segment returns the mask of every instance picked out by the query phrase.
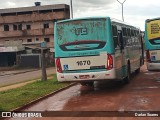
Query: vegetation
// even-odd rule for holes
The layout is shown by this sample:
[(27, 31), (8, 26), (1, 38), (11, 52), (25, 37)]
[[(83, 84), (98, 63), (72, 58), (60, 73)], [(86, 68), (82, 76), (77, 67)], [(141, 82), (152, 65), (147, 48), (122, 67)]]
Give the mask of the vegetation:
[(26, 85), (19, 88), (17, 88), (5, 91), (0, 92), (0, 111), (10, 111), (16, 108), (24, 105), (30, 102), (48, 94), (63, 87), (69, 85), (66, 83), (59, 83), (56, 79), (56, 75), (54, 74), (52, 79), (47, 80), (49, 81), (45, 81), (37, 80), (37, 81)]

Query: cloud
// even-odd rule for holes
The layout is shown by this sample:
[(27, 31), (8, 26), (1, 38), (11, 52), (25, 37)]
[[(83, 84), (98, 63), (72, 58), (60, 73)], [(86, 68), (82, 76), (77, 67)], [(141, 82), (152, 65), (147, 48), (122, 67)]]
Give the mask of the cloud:
[(74, 3), (73, 1), (73, 5), (74, 15), (76, 17), (80, 17), (95, 16), (108, 16), (108, 11), (115, 8), (115, 6), (114, 5), (116, 1), (112, 0), (80, 0)]
[[(88, 6), (92, 7), (99, 6), (103, 6), (111, 4), (115, 2), (114, 0), (78, 0), (80, 1), (76, 1), (75, 3), (80, 6)], [(73, 0), (73, 1), (74, 1), (75, 0)]]
[(8, 7), (15, 7), (17, 5), (13, 2), (8, 1), (7, 3)]
[[(110, 16), (114, 18), (122, 20), (121, 19), (121, 5), (116, 1), (118, 0), (72, 0), (73, 3), (74, 17), (79, 18), (79, 17), (98, 16)], [(140, 26), (141, 26), (142, 29), (144, 29), (144, 23), (145, 19), (159, 17), (160, 0), (127, 0), (126, 1), (124, 4), (124, 15), (125, 21), (132, 24), (134, 23)], [(41, 2), (42, 5), (57, 4), (70, 4), (70, 0), (4, 0), (0, 0), (0, 7), (1, 9), (6, 8), (25, 7), (30, 6), (34, 6), (34, 2)], [(119, 0), (122, 1), (124, 0)]]

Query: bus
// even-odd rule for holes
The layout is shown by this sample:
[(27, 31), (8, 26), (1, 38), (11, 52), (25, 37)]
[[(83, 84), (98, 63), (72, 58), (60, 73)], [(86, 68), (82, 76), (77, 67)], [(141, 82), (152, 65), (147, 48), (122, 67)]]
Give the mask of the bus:
[(150, 70), (160, 70), (160, 18), (156, 18), (152, 19), (147, 19), (145, 22), (145, 37), (144, 35), (145, 43), (146, 55), (146, 59), (147, 69)]
[(110, 80), (122, 80), (126, 82), (124, 83), (129, 83), (131, 77), (131, 73), (135, 72), (139, 73), (140, 67), (142, 64), (142, 60), (141, 33), (139, 28), (133, 26), (118, 20), (112, 19), (109, 17), (92, 17), (88, 18), (71, 19), (67, 20), (59, 21), (55, 23), (54, 39), (55, 57), (55, 62), (57, 74), (57, 79), (61, 82), (74, 81), (79, 82), (83, 85), (93, 85), (93, 81)]

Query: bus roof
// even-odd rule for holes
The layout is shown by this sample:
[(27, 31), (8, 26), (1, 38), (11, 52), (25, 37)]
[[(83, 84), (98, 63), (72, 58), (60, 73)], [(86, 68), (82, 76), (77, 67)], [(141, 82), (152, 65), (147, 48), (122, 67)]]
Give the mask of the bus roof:
[(156, 20), (160, 20), (160, 17), (156, 17), (158, 18), (146, 19), (146, 22), (148, 22)]
[(135, 26), (123, 21), (113, 18), (111, 18), (111, 21), (114, 22), (122, 24), (133, 27), (137, 29), (141, 29), (139, 27)]
[(79, 20), (90, 19), (99, 19), (97, 18), (102, 19), (109, 19), (113, 22), (119, 23), (122, 24), (133, 27), (137, 29), (141, 29), (139, 27), (135, 26), (120, 20), (114, 18), (110, 18), (109, 16), (104, 17), (100, 16), (102, 17), (89, 17), (79, 18), (69, 19), (57, 21), (57, 23), (61, 23), (66, 22)]
[(79, 20), (90, 19), (96, 19), (101, 18), (99, 19), (104, 18), (102, 19), (111, 18), (107, 16), (108, 17), (90, 17), (78, 18), (71, 19), (61, 20), (56, 23), (66, 22)]

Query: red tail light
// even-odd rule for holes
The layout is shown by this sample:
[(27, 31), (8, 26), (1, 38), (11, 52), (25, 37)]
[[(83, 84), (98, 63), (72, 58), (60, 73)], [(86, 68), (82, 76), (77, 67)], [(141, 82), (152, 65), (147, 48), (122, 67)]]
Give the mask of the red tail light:
[(107, 70), (109, 70), (113, 68), (113, 59), (111, 55), (109, 54), (107, 54)]
[(147, 50), (146, 53), (146, 58), (147, 62), (151, 62), (149, 50)]
[(56, 64), (57, 72), (62, 73), (61, 63), (60, 62), (60, 58), (57, 58), (56, 60)]

